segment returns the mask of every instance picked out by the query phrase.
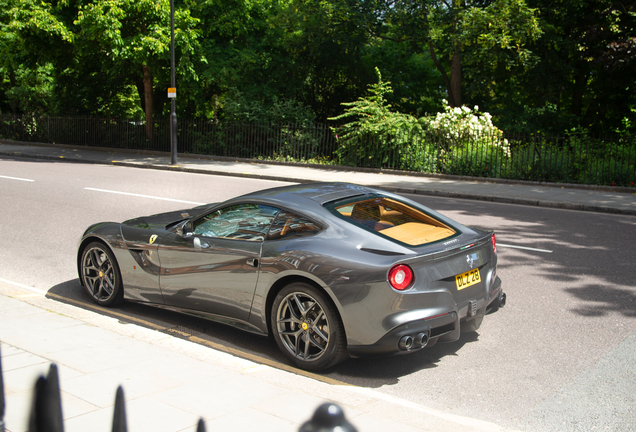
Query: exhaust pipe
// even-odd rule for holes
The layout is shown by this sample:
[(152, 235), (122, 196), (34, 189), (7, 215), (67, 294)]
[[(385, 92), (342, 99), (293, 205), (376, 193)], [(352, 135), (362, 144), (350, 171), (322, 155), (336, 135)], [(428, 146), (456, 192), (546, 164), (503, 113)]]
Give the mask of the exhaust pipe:
[(424, 332), (420, 333), (415, 337), (414, 342), (415, 346), (419, 348), (423, 348), (428, 344), (429, 338), (429, 331)]
[(413, 345), (413, 339), (412, 337), (407, 335), (407, 336), (402, 337), (399, 342), (398, 346), (400, 350), (405, 350), (407, 351), (412, 349)]
[(499, 297), (499, 307), (504, 307), (506, 303), (506, 294), (502, 292)]

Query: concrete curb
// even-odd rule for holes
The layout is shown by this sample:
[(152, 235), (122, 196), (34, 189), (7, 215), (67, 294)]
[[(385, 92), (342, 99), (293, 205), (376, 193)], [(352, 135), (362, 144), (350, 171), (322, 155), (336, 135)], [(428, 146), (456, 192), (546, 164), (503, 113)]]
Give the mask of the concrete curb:
[[(488, 183), (547, 187), (625, 193), (636, 193), (636, 188), (616, 186), (593, 185), (570, 183), (558, 183), (538, 181), (478, 177), (444, 174), (412, 172), (389, 169), (384, 169), (330, 165), (308, 164), (274, 161), (261, 161), (252, 159), (194, 154), (185, 154), (180, 157), (187, 159), (234, 162), (268, 165), (293, 166), (295, 167), (336, 171), (363, 172), (368, 173), (387, 174), (411, 177), (415, 177)], [(126, 153), (130, 154), (169, 157), (171, 153), (162, 151), (134, 149), (125, 149), (106, 147), (84, 147), (62, 144), (37, 143), (0, 139), (0, 144), (70, 149), (98, 152), (119, 153)]]
[[(362, 168), (294, 164), (278, 162), (261, 162), (247, 159), (198, 155), (182, 156), (182, 160), (207, 160), (211, 162), (232, 162), (257, 166), (270, 166), (274, 165), (301, 168), (308, 172), (312, 170), (354, 173), (382, 174), (408, 178), (416, 178), (455, 181), (485, 184), (497, 184), (544, 187), (554, 189), (570, 189), (592, 191), (604, 193), (614, 193), (633, 194), (632, 188), (565, 184), (539, 182), (517, 181), (502, 179), (489, 179), (461, 176), (455, 176), (415, 173), (408, 173), (400, 171)], [(636, 209), (619, 208), (615, 206), (593, 205), (564, 201), (533, 199), (485, 194), (482, 192), (477, 194), (435, 189), (435, 185), (417, 188), (379, 184), (367, 181), (364, 185), (391, 190), (396, 192), (440, 197), (522, 205), (569, 210), (636, 216)], [(9, 152), (0, 150), (0, 155), (78, 163), (101, 164), (170, 171), (277, 181), (285, 181), (299, 183), (309, 183), (317, 180), (292, 176), (272, 175), (249, 172), (236, 172), (216, 169), (212, 167), (204, 168), (189, 167), (178, 165), (159, 164), (148, 161), (135, 162), (116, 160), (108, 160), (86, 157), (63, 156), (40, 153)], [(123, 154), (169, 158), (169, 153), (156, 151), (89, 147), (81, 147), (59, 144), (33, 143), (5, 140), (0, 139), (0, 144), (82, 151), (96, 153)]]

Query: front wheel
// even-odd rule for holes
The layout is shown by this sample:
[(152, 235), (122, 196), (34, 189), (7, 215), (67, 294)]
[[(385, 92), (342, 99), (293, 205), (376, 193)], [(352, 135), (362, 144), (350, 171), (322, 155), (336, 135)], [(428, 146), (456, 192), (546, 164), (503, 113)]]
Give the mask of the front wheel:
[(105, 306), (110, 306), (115, 305), (121, 302), (123, 298), (123, 289), (120, 272), (116, 261), (112, 253), (107, 246), (99, 242), (94, 242), (87, 245), (82, 254), (81, 263), (81, 274), (82, 282), (88, 293), (96, 303)]
[(277, 343), (282, 352), (300, 368), (307, 370), (320, 370), (335, 365), (347, 357), (344, 329), (338, 313), (325, 294), (314, 287), (304, 283), (292, 283), (281, 290), (276, 297), (272, 307), (271, 318), (272, 332)]

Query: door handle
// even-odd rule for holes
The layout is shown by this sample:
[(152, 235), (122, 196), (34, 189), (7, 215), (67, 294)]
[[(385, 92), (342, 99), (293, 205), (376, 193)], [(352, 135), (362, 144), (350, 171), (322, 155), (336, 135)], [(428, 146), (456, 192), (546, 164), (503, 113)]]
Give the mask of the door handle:
[(258, 259), (252, 258), (248, 259), (247, 260), (247, 264), (256, 268), (258, 267)]
[(197, 249), (201, 248), (205, 249), (210, 247), (210, 244), (203, 240), (202, 240), (198, 237), (194, 237), (193, 242), (195, 249)]

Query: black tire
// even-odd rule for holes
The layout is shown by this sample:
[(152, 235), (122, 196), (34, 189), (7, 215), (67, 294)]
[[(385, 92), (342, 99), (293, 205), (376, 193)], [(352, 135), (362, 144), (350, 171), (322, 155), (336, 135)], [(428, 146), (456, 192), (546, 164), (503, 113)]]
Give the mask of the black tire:
[(122, 302), (123, 298), (123, 287), (119, 268), (115, 258), (109, 248), (100, 242), (92, 242), (85, 247), (82, 253), (80, 265), (81, 271), (81, 282), (93, 300), (98, 304), (104, 306), (113, 306)]
[(284, 287), (277, 295), (273, 303), (270, 317), (273, 336), (282, 352), (301, 369), (314, 371), (328, 368), (347, 358), (346, 341), (343, 324), (335, 307), (323, 292), (312, 286), (304, 283), (297, 282)]

